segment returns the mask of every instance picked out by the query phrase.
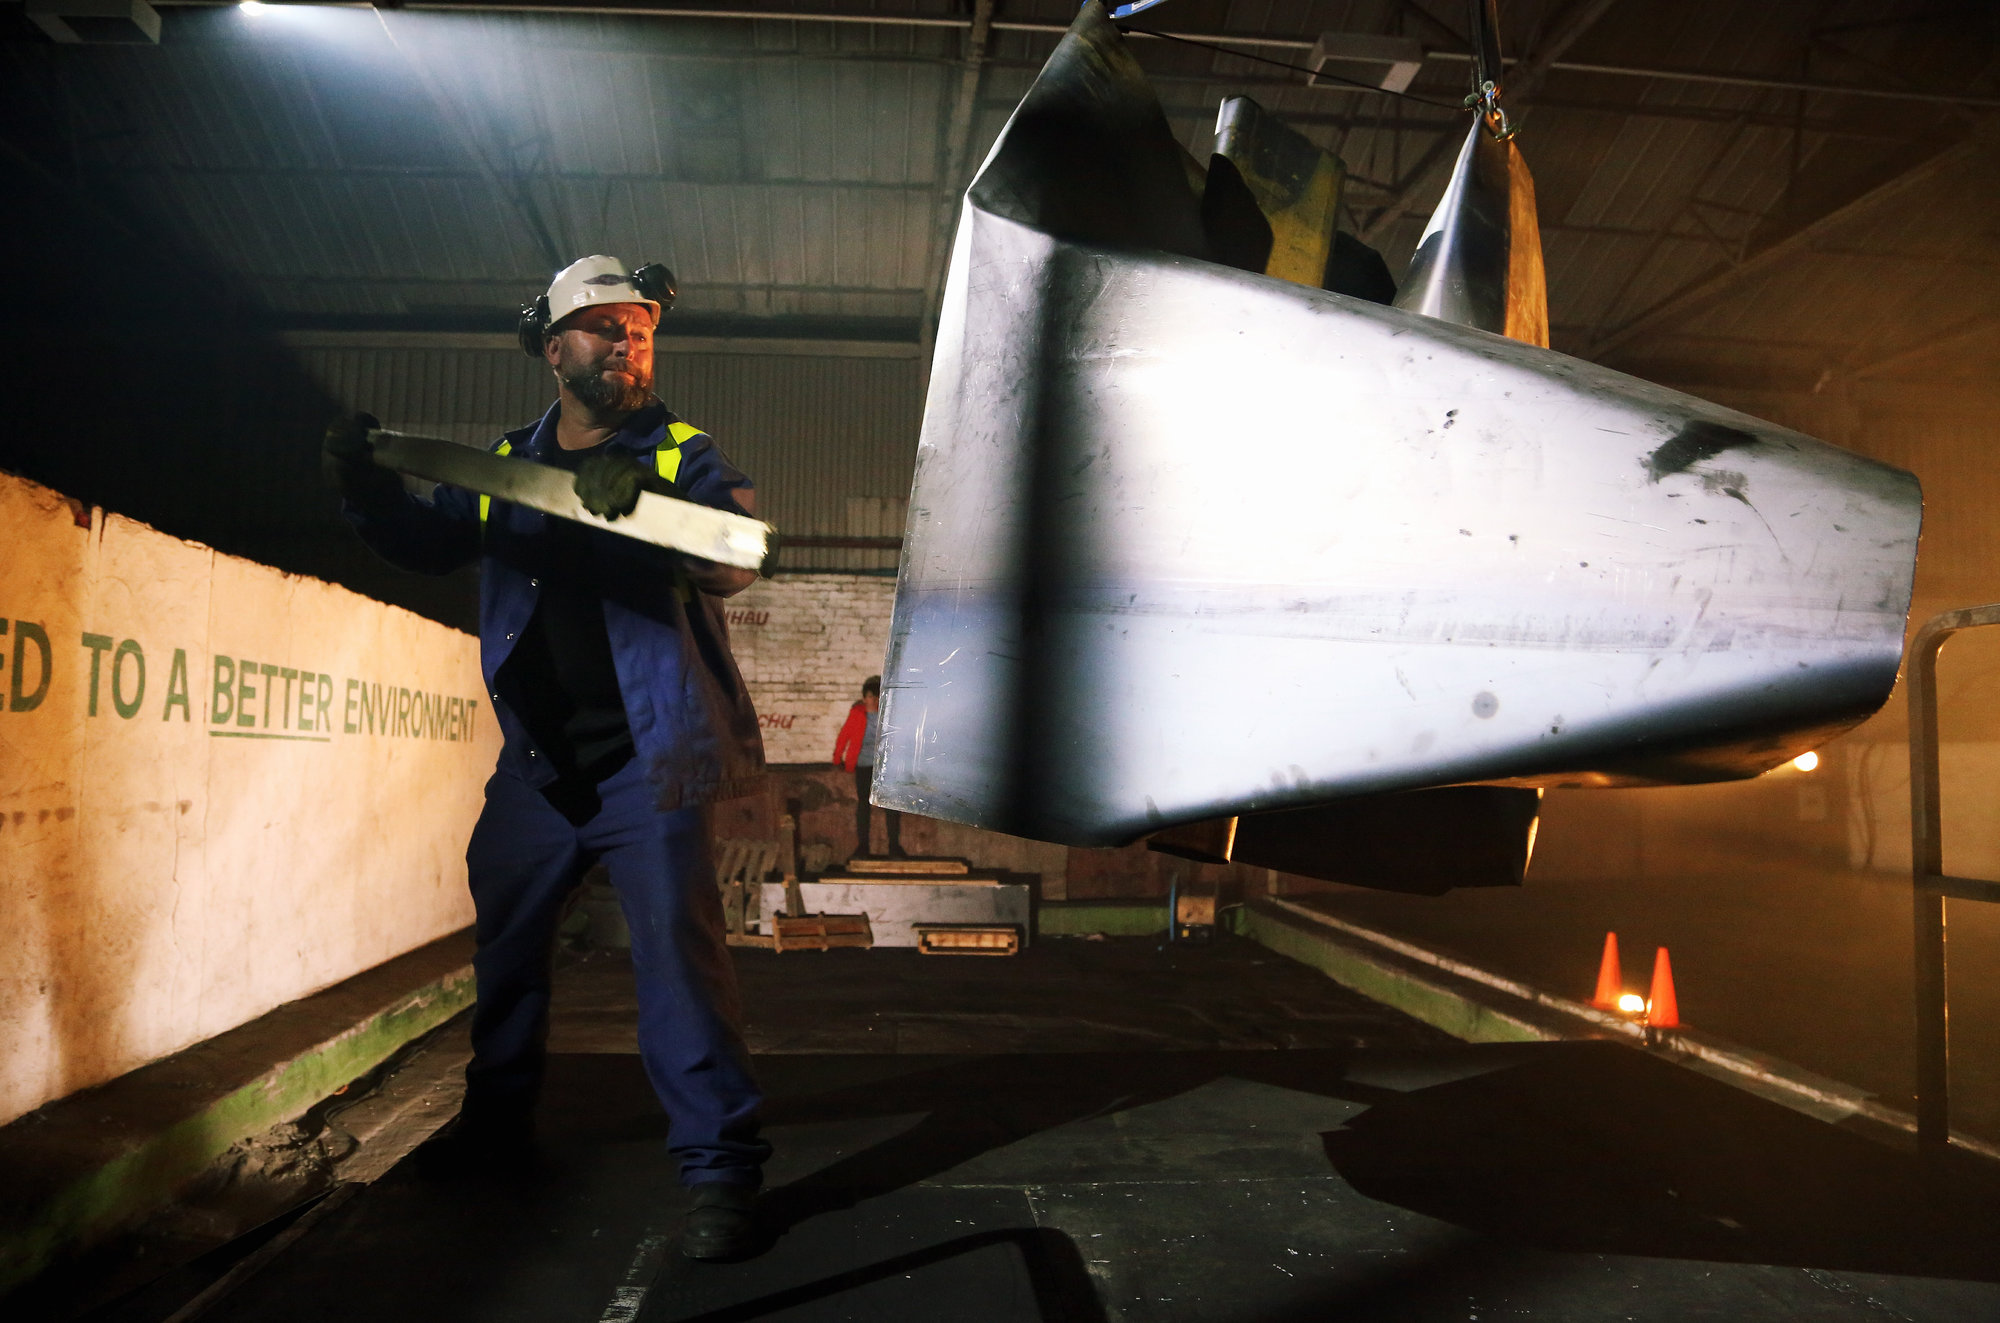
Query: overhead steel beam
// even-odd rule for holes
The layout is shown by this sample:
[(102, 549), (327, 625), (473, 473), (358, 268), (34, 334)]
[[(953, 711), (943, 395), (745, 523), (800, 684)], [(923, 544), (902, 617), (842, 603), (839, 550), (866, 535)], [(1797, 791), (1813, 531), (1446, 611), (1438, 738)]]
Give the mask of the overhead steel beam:
[[(1515, 64), (1507, 79), (1506, 96), (1513, 105), (1529, 100), (1560, 57), (1612, 7), (1616, 0), (1577, 0), (1535, 52)], [(1360, 237), (1368, 243), (1377, 243), (1384, 232), (1420, 201), (1434, 196), (1442, 187), (1460, 145), (1460, 135), (1446, 131), (1429, 149), (1387, 202), (1363, 228)]]
[[(826, 11), (791, 11), (734, 7), (665, 6), (656, 4), (568, 4), (547, 0), (511, 3), (506, 0), (416, 0), (393, 7), (404, 11), (529, 13), (574, 16), (671, 18), (924, 28), (970, 28), (970, 17)], [(1628, 78), (1921, 102), (1977, 108), (2000, 108), (2000, 97), (1807, 81), (1748, 74), (1557, 60), (1547, 62), (1548, 71), (1589, 73)], [(1309, 52), (1317, 41), (1289, 35), (1269, 34), (1161, 31), (1158, 36), (1267, 49)], [(1060, 23), (994, 20), (990, 30), (1058, 37), (1068, 29)], [(235, 7), (241, 0), (152, 0), (156, 8)], [(312, 4), (321, 7), (373, 8), (356, 0), (276, 0), (282, 4)], [(1426, 59), (1467, 63), (1474, 57), (1464, 51), (1428, 50)], [(1324, 85), (1318, 90), (1387, 95), (1379, 90)], [(1511, 68), (1534, 62), (1532, 58), (1507, 62)], [(1509, 83), (1518, 90), (1522, 75), (1516, 72)], [(1150, 37), (1156, 34), (1133, 32), (1133, 37)]]
[(1369, 222), (1360, 229), (1359, 236), (1365, 243), (1378, 244), (1385, 232), (1405, 215), (1419, 200), (1441, 190), (1462, 143), (1459, 135), (1445, 128), (1415, 165), (1395, 187)]
[[(1849, 124), (1818, 120), (1800, 121), (1792, 115), (1742, 112), (1702, 106), (1646, 105), (1538, 95), (1534, 109), (1649, 121), (1738, 124), (1838, 138), (1844, 142), (1909, 142), (1909, 135), (1863, 122)], [(1442, 131), (1458, 122), (1419, 108), (1406, 116), (1381, 116), (1356, 110), (1314, 111), (1283, 110), (1284, 122), (1297, 126), (1327, 125), (1377, 132)], [(1213, 75), (1148, 74), (1155, 86), (1212, 88), (1225, 81), (1229, 88), (1254, 95), (1261, 89), (1299, 90), (1298, 83), (1281, 78), (1232, 78), (1222, 80)], [(1192, 104), (1176, 101), (1164, 107), (1170, 118), (1214, 119), (1215, 102)], [(988, 69), (1017, 69), (1029, 67), (1021, 61), (988, 60)], [(1010, 110), (1016, 101), (987, 99), (984, 108)]]
[(1809, 249), (1818, 238), (1904, 195), (1941, 174), (1975, 158), (1985, 147), (1985, 134), (1974, 134), (1936, 153), (1916, 165), (1745, 256), (1739, 261), (1683, 287), (1595, 340), (1582, 355), (1598, 361), (1642, 335), (1725, 296), (1746, 281), (1800, 252)]
[[(700, 354), (745, 356), (894, 359), (915, 359), (920, 353), (915, 341), (882, 341), (734, 336), (687, 336), (668, 333), (658, 336), (654, 342), (657, 357)], [(304, 350), (441, 351), (466, 350), (519, 353), (519, 338), (511, 333), (430, 331), (296, 329), (277, 332), (277, 340), (290, 348)]]
[(1968, 317), (1921, 339), (1861, 361), (1850, 361), (1848, 372), (1857, 379), (1875, 376), (1924, 358), (1941, 350), (1971, 339), (2000, 334), (2000, 314), (1988, 312)]
[[(373, 181), (489, 181), (491, 176), (474, 166), (187, 164), (162, 160), (114, 167), (121, 177), (174, 176), (189, 178), (336, 181), (362, 179)], [(878, 193), (929, 193), (933, 186), (922, 181), (888, 182), (874, 180), (772, 175), (762, 176), (746, 183), (719, 184), (715, 181), (662, 171), (602, 171), (585, 168), (537, 170), (535, 178), (555, 186), (658, 184), (735, 190), (784, 188), (802, 191)]]
[[(1908, 101), (1971, 107), (2000, 107), (2000, 97), (1847, 84), (1836, 84), (1758, 75), (1671, 68), (1650, 68), (1580, 61), (1552, 61), (1548, 67), (1555, 71), (1581, 73), (1761, 90)], [(1426, 53), (1429, 59), (1464, 63), (1472, 60), (1469, 54), (1435, 51)]]
[[(495, 291), (503, 302), (519, 300), (524, 290), (531, 293), (540, 282), (536, 278), (480, 277), (460, 279), (420, 276), (357, 276), (351, 273), (325, 274), (305, 273), (251, 276), (249, 281), (262, 288), (312, 288), (333, 285), (374, 290), (431, 289)], [(698, 297), (711, 291), (750, 289), (786, 294), (803, 293), (880, 296), (913, 294), (911, 287), (738, 281), (728, 282), (681, 283), (676, 308), (682, 313), (709, 315), (722, 310), (702, 305)]]

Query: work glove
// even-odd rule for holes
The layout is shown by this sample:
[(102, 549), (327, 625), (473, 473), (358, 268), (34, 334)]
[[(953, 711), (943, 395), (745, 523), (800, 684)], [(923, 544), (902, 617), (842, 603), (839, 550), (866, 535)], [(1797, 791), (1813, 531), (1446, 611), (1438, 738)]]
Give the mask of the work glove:
[(651, 471), (639, 462), (625, 455), (606, 450), (593, 455), (583, 461), (576, 470), (573, 487), (576, 495), (587, 511), (607, 520), (614, 520), (630, 513), (636, 507), (638, 495), (647, 488)]
[(376, 418), (365, 412), (331, 419), (324, 433), (322, 449), (322, 469), (327, 480), (348, 502), (364, 508), (376, 507), (401, 498), (403, 491), (401, 480), (396, 474), (374, 462), (368, 432), (381, 426)]

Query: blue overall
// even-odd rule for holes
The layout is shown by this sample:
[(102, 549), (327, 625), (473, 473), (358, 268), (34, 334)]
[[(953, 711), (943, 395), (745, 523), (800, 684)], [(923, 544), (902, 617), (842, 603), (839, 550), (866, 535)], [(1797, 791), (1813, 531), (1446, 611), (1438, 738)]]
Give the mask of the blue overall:
[[(481, 559), (481, 666), (504, 739), (466, 855), (475, 910), (477, 992), (466, 1106), (467, 1120), (524, 1115), (537, 1093), (544, 1068), (553, 938), (564, 900), (593, 862), (604, 862), (631, 931), (642, 1060), (670, 1121), (668, 1143), (687, 1183), (757, 1184), (769, 1147), (758, 1135), (759, 1092), (749, 1071), (709, 842), (706, 804), (753, 790), (764, 767), (758, 723), (732, 657), (718, 600), (692, 589), (675, 553), (574, 524), (560, 531), (587, 556), (630, 738), (631, 757), (600, 783), (563, 773), (522, 720), (536, 698), (506, 664), (529, 627), (557, 554), (548, 516), (441, 485), (431, 499), (346, 505), (343, 512), (369, 545), (395, 565), (441, 574)], [(740, 511), (735, 493), (751, 485), (706, 437), (656, 404), (634, 415), (610, 442), (673, 481), (679, 496), (718, 508)], [(536, 424), (505, 435), (495, 452), (544, 462), (556, 457), (556, 405)]]

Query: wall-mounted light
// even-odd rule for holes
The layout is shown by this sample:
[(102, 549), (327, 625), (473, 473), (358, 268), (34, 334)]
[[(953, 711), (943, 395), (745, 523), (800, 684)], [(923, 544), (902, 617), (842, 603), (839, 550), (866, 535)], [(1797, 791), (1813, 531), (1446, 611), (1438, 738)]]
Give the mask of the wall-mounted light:
[(1808, 751), (1793, 759), (1791, 765), (1800, 772), (1813, 772), (1819, 764), (1819, 757), (1816, 752)]

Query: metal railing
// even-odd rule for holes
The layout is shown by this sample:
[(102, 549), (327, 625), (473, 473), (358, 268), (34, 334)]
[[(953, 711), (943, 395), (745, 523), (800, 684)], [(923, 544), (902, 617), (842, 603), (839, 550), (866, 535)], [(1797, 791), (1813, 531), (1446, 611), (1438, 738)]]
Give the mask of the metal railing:
[(1945, 901), (1955, 899), (2000, 903), (2000, 882), (1949, 876), (1943, 868), (1936, 669), (1941, 646), (1956, 632), (2000, 623), (2000, 603), (1948, 611), (1932, 618), (1918, 632), (1909, 650), (1908, 687), (1914, 923), (1915, 998), (1917, 1017), (1917, 1130), (1920, 1146), (1941, 1148), (1949, 1144), (1949, 1052)]

